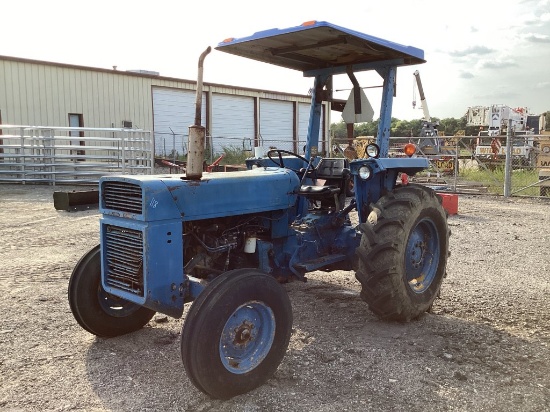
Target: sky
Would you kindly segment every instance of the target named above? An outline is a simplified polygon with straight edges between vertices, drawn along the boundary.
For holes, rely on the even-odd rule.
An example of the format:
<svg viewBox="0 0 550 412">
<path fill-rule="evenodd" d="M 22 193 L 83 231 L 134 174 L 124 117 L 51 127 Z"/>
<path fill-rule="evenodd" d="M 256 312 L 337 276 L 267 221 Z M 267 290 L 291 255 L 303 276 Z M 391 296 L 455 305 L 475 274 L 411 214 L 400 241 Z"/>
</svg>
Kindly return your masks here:
<svg viewBox="0 0 550 412">
<path fill-rule="evenodd" d="M 310 20 L 325 21 L 377 37 L 424 50 L 426 63 L 399 68 L 397 72 L 397 94 L 394 99 L 393 116 L 402 120 L 422 119 L 423 114 L 413 72 L 419 70 L 430 116 L 440 118 L 462 117 L 469 107 L 502 104 L 512 107 L 527 107 L 533 115 L 550 110 L 550 0 L 462 0 L 453 2 L 437 0 L 346 0 L 340 1 L 280 0 L 273 2 L 252 1 L 168 0 L 143 1 L 139 0 L 0 0 L 2 13 L 0 55 L 109 69 L 116 65 L 118 70 L 152 70 L 164 76 L 196 80 L 198 58 L 205 49 L 231 37 L 245 37 L 267 29 L 293 27 Z M 300 72 L 250 60 L 214 50 L 204 59 L 204 82 L 302 94 L 306 94 L 313 84 L 313 79 L 303 77 Z M 375 119 L 379 115 L 380 93 L 381 78 L 375 73 L 365 72 L 356 76 L 375 110 Z M 346 75 L 334 77 L 335 98 L 347 99 L 351 84 Z M 331 122 L 341 121 L 340 113 L 333 112 Z"/>
</svg>

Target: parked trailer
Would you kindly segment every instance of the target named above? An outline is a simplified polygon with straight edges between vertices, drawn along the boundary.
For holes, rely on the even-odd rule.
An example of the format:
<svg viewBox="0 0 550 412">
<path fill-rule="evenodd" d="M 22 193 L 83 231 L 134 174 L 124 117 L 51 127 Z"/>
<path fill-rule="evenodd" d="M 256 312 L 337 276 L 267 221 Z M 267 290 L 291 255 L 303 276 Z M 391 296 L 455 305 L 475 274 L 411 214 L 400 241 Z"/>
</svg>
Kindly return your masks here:
<svg viewBox="0 0 550 412">
<path fill-rule="evenodd" d="M 326 22 L 310 22 L 296 27 L 260 31 L 249 37 L 225 40 L 215 49 L 292 69 L 314 79 L 307 142 L 304 155 L 280 149 L 269 150 L 266 157 L 248 159 L 246 171 L 220 173 L 196 172 L 181 175 L 104 177 L 100 182 L 100 243 L 79 260 L 70 278 L 68 298 L 73 315 L 83 328 L 97 336 L 112 337 L 139 330 L 158 312 L 181 318 L 186 303 L 193 302 L 186 316 L 181 336 L 181 354 L 187 375 L 197 388 L 214 398 L 227 398 L 253 390 L 272 376 L 285 355 L 292 330 L 291 302 L 280 283 L 295 279 L 304 281 L 309 273 L 318 270 L 354 270 L 362 286 L 361 297 L 379 318 L 389 321 L 409 321 L 427 311 L 437 296 L 445 274 L 449 245 L 447 215 L 436 192 L 424 186 L 397 184 L 399 173 L 413 175 L 429 166 L 424 158 L 388 158 L 390 123 L 397 67 L 425 63 L 423 50 L 391 42 Z M 318 149 L 322 102 L 332 99 L 332 76 L 347 74 L 355 88 L 359 87 L 353 73 L 367 70 L 375 70 L 383 79 L 379 126 L 376 142 L 365 149 L 369 157 L 348 162 L 345 158 L 319 158 Z M 197 164 L 202 165 L 200 129 L 189 143 L 189 154 L 199 153 Z M 346 203 L 345 195 L 349 179 L 354 179 L 355 197 Z M 352 224 L 349 214 L 357 211 L 359 225 Z M 365 108 L 358 101 L 353 108 L 357 115 Z"/>
<path fill-rule="evenodd" d="M 478 138 L 475 147 L 475 154 L 477 159 L 492 167 L 497 166 L 503 166 L 507 151 L 506 144 L 506 136 L 508 132 L 508 128 L 511 124 L 512 142 L 513 146 L 511 150 L 512 162 L 517 167 L 535 167 L 538 140 L 536 136 L 539 132 L 539 120 L 543 119 L 544 115 L 538 116 L 530 115 L 527 107 L 512 108 L 508 106 L 499 104 L 486 107 L 478 106 L 468 108 L 467 115 L 467 126 L 474 126 L 479 127 Z"/>
</svg>

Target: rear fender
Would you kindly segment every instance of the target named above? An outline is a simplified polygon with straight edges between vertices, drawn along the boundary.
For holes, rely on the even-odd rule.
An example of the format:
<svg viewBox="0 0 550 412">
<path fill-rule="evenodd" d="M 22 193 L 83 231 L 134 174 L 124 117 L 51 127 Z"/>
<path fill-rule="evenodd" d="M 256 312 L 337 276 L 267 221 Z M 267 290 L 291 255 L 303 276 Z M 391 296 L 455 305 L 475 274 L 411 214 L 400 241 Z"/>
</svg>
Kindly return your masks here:
<svg viewBox="0 0 550 412">
<path fill-rule="evenodd" d="M 378 201 L 382 195 L 393 190 L 396 185 L 399 173 L 405 173 L 411 176 L 429 167 L 429 163 L 427 158 L 414 158 L 389 158 L 377 159 L 373 158 L 353 160 L 350 164 L 350 169 L 354 184 L 355 197 L 360 223 L 366 222 L 367 217 L 370 212 L 370 204 Z M 359 169 L 364 166 L 369 167 L 371 171 L 371 177 L 365 181 L 359 177 Z"/>
</svg>

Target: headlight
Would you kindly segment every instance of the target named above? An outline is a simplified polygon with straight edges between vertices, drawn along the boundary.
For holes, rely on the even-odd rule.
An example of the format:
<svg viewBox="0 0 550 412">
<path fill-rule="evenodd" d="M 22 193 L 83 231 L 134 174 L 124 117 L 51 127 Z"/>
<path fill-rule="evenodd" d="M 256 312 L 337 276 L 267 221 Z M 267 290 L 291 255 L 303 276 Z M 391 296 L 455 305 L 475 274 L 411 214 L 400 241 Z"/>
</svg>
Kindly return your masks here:
<svg viewBox="0 0 550 412">
<path fill-rule="evenodd" d="M 363 180 L 367 180 L 371 178 L 373 173 L 370 167 L 365 165 L 366 166 L 361 166 L 358 170 L 358 174 L 361 179 Z"/>
<path fill-rule="evenodd" d="M 369 157 L 375 158 L 378 158 L 380 154 L 380 149 L 378 145 L 373 143 L 366 146 L 366 152 Z"/>
</svg>

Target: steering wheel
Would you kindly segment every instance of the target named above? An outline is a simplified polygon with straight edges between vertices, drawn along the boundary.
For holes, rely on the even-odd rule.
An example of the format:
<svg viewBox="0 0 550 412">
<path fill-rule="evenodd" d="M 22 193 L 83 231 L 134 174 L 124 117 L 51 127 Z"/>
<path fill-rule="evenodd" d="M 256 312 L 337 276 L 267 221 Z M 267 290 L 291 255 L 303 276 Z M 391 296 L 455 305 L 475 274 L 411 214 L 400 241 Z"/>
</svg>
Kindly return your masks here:
<svg viewBox="0 0 550 412">
<path fill-rule="evenodd" d="M 290 155 L 299 159 L 306 163 L 308 165 L 308 169 L 313 167 L 311 166 L 309 161 L 304 157 L 295 153 L 286 150 L 276 149 L 272 149 L 267 152 L 267 157 L 274 163 L 281 168 L 285 168 L 283 158 L 283 154 Z M 278 158 L 278 161 L 272 157 L 273 154 L 277 154 Z M 288 169 L 295 171 L 294 172 L 298 173 L 301 171 L 291 168 Z"/>
</svg>

